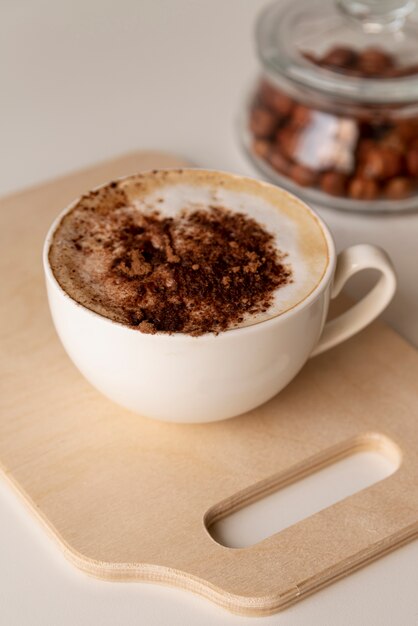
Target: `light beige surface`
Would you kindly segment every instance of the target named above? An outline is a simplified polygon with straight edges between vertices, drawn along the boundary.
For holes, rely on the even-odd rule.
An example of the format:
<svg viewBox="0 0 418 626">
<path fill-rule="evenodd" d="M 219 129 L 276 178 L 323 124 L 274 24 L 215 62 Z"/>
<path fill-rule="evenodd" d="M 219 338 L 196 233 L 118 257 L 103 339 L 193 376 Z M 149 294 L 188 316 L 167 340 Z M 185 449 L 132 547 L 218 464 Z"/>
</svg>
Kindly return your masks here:
<svg viewBox="0 0 418 626">
<path fill-rule="evenodd" d="M 174 584 L 202 594 L 231 610 L 253 615 L 275 611 L 418 534 L 418 429 L 416 424 L 418 359 L 415 351 L 385 326 L 376 324 L 350 342 L 311 362 L 280 396 L 250 414 L 223 423 L 189 426 L 162 424 L 134 416 L 103 399 L 81 377 L 64 354 L 51 325 L 42 283 L 40 253 L 43 235 L 56 212 L 77 194 L 107 179 L 155 164 L 133 156 L 3 200 L 1 208 L 2 282 L 5 291 L 1 306 L 2 382 L 0 426 L 0 463 L 8 476 L 58 540 L 70 560 L 89 573 L 111 579 L 143 579 Z M 290 481 L 356 448 L 377 447 L 396 456 L 400 448 L 403 459 L 400 469 L 389 478 L 247 549 L 222 548 L 210 538 L 204 525 L 254 497 Z"/>
</svg>

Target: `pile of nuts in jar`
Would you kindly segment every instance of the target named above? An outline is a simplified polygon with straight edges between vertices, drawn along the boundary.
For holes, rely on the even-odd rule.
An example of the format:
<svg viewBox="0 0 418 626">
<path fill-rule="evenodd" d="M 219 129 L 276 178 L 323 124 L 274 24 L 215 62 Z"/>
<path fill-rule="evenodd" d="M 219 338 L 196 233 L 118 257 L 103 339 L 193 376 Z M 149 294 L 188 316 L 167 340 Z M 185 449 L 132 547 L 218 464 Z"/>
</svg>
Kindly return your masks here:
<svg viewBox="0 0 418 626">
<path fill-rule="evenodd" d="M 288 94 L 267 81 L 262 79 L 251 105 L 249 128 L 252 143 L 251 149 L 256 156 L 269 164 L 276 172 L 291 179 L 298 185 L 317 188 L 328 194 L 360 200 L 388 199 L 393 200 L 405 198 L 418 190 L 418 116 L 396 119 L 371 108 L 368 114 L 363 111 L 352 117 L 345 117 L 309 107 L 292 99 Z M 332 49 L 320 59 L 307 52 L 304 56 L 317 65 L 356 76 L 372 78 L 389 78 L 418 72 L 418 66 L 399 68 L 391 56 L 375 48 L 369 48 L 359 52 L 341 47 Z"/>
<path fill-rule="evenodd" d="M 379 78 L 393 78 L 410 76 L 418 73 L 418 63 L 407 65 L 399 65 L 396 60 L 392 55 L 381 49 L 374 47 L 369 47 L 359 52 L 351 48 L 341 46 L 337 46 L 332 48 L 325 54 L 321 57 L 310 52 L 306 52 L 302 55 L 309 61 L 321 67 L 356 77 Z"/>
</svg>

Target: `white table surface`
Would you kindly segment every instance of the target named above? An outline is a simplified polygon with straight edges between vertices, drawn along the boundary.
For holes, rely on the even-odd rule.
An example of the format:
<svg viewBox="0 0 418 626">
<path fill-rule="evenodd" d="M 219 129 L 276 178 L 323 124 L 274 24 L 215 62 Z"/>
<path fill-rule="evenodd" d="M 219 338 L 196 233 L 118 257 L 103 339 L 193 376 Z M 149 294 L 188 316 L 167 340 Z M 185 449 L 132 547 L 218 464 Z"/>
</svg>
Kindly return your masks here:
<svg viewBox="0 0 418 626">
<path fill-rule="evenodd" d="M 69 2 L 46 0 L 3 0 L 0 4 L 0 194 L 4 194 L 130 150 L 145 148 L 161 149 L 180 154 L 200 166 L 256 175 L 238 147 L 235 133 L 237 111 L 245 90 L 258 69 L 253 48 L 253 22 L 264 0 L 78 0 Z M 94 625 L 217 624 L 221 625 L 251 623 L 290 625 L 414 625 L 418 623 L 418 541 L 404 547 L 275 616 L 252 620 L 231 615 L 202 599 L 176 589 L 144 584 L 107 583 L 89 578 L 70 565 L 4 480 L 0 480 L 0 624 L 5 626 Z M 399 276 L 398 294 L 384 317 L 407 339 L 418 346 L 418 215 L 370 217 L 337 213 L 326 209 L 319 211 L 332 229 L 339 249 L 351 243 L 370 242 L 384 246 L 392 256 Z M 352 292 L 359 295 L 369 283 L 369 276 L 352 285 Z"/>
</svg>

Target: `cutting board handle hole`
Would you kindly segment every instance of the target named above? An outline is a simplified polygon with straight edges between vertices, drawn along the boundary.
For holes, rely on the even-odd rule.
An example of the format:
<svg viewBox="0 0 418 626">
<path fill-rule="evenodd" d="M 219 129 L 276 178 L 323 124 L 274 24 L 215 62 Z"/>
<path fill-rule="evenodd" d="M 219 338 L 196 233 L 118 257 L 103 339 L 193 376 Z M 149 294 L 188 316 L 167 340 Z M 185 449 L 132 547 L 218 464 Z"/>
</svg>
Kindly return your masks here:
<svg viewBox="0 0 418 626">
<path fill-rule="evenodd" d="M 378 433 L 368 433 L 352 440 L 331 448 L 316 456 L 256 484 L 232 496 L 210 508 L 204 518 L 205 526 L 212 539 L 223 546 L 230 548 L 242 548 L 249 547 L 346 498 L 388 477 L 398 469 L 401 463 L 402 455 L 398 446 L 387 437 Z"/>
</svg>

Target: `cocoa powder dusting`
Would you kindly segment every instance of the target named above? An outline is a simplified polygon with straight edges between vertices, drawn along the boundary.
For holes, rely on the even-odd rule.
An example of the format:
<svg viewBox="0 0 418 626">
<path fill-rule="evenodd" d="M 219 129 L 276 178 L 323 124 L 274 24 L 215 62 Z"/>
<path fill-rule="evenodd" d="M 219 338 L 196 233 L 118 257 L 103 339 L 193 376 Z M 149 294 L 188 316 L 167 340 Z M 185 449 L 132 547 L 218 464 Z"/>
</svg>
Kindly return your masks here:
<svg viewBox="0 0 418 626">
<path fill-rule="evenodd" d="M 127 312 L 130 324 L 145 333 L 166 332 L 179 332 L 197 335 L 208 332 L 218 332 L 234 326 L 242 321 L 245 314 L 256 314 L 267 309 L 271 305 L 274 290 L 290 281 L 291 272 L 274 245 L 273 237 L 254 220 L 242 214 L 233 212 L 221 207 L 214 206 L 204 210 L 197 210 L 185 213 L 177 218 L 164 217 L 156 213 L 141 216 L 140 226 L 137 219 L 128 218 L 115 234 L 109 251 L 118 250 L 111 263 L 110 274 L 129 282 L 135 287 L 136 297 L 131 300 Z"/>
<path fill-rule="evenodd" d="M 158 211 L 146 212 L 128 208 L 98 212 L 87 206 L 71 221 L 73 228 L 69 252 L 71 257 L 76 258 L 81 291 L 88 296 L 88 284 L 95 285 L 89 307 L 113 319 L 147 333 L 187 333 L 195 336 L 210 332 L 216 333 L 236 326 L 249 316 L 265 312 L 273 302 L 275 290 L 292 281 L 292 272 L 285 260 L 285 255 L 278 251 L 272 235 L 253 219 L 243 214 L 218 206 L 185 210 L 174 218 L 161 215 Z"/>
</svg>

